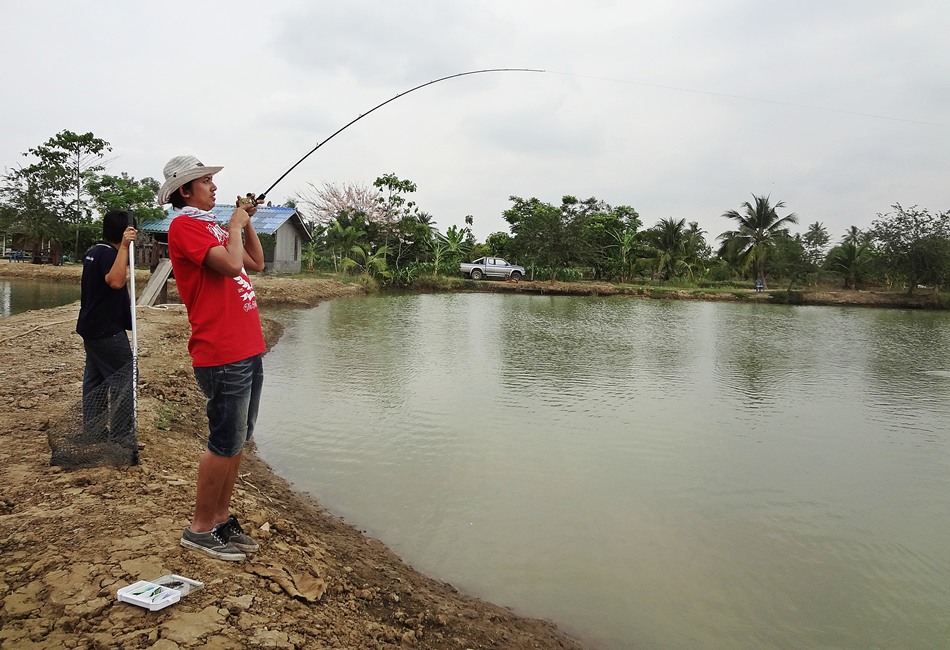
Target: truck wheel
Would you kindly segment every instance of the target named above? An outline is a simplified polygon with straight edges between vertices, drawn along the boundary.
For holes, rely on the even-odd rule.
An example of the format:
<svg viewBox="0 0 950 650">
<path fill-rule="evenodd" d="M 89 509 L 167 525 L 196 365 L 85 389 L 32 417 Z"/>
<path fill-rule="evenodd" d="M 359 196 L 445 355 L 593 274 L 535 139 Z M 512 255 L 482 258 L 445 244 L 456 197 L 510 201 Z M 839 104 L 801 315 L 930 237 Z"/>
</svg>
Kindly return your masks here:
<svg viewBox="0 0 950 650">
<path fill-rule="evenodd" d="M 510 278 L 514 281 L 519 281 L 523 278 L 521 272 L 517 271 L 513 271 L 510 276 Z"/>
<path fill-rule="evenodd" d="M 471 279 L 476 281 L 481 279 L 483 275 L 482 271 L 479 269 L 473 269 L 471 272 Z"/>
</svg>

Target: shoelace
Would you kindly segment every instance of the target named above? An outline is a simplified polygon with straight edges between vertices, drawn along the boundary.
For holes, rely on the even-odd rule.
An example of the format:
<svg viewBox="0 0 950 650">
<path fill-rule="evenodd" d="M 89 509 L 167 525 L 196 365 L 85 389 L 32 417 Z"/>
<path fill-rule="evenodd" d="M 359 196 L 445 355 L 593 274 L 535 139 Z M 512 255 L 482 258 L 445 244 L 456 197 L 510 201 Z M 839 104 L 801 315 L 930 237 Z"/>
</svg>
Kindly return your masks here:
<svg viewBox="0 0 950 650">
<path fill-rule="evenodd" d="M 217 528 L 216 528 L 209 532 L 211 532 L 213 538 L 223 546 L 225 546 L 228 544 L 228 540 L 223 538 L 218 532 Z"/>
<path fill-rule="evenodd" d="M 226 525 L 231 535 L 246 535 L 243 529 L 237 520 L 237 518 L 232 515 L 229 519 Z"/>
</svg>

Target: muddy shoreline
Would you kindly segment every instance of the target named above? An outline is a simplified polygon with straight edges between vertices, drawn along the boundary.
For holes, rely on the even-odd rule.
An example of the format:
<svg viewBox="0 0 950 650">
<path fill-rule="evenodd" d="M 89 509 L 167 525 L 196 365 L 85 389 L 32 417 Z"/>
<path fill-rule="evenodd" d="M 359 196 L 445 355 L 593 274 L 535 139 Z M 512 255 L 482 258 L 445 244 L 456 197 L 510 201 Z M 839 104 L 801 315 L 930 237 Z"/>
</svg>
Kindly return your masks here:
<svg viewBox="0 0 950 650">
<path fill-rule="evenodd" d="M 83 357 L 81 341 L 74 331 L 78 304 L 24 313 L 0 320 L 0 411 L 0 584 L 0 647 L 7 648 L 473 648 L 582 648 L 551 622 L 519 616 L 510 610 L 467 595 L 449 585 L 416 572 L 381 543 L 333 515 L 277 475 L 251 450 L 245 457 L 235 489 L 234 508 L 263 548 L 244 563 L 225 563 L 179 548 L 178 539 L 191 514 L 197 465 L 205 426 L 204 401 L 194 381 L 186 348 L 188 325 L 183 307 L 138 308 L 140 376 L 138 412 L 141 464 L 130 468 L 95 468 L 66 471 L 51 465 L 47 435 L 80 400 Z M 332 281 L 263 278 L 255 279 L 269 346 L 280 337 L 280 326 L 266 317 L 273 305 L 312 305 L 326 299 L 361 294 L 361 288 Z M 205 588 L 156 613 L 116 601 L 116 590 L 140 579 L 155 578 L 170 572 L 204 581 Z M 78 268 L 0 263 L 0 276 L 78 281 Z M 144 288 L 147 272 L 137 272 L 135 281 Z"/>
</svg>

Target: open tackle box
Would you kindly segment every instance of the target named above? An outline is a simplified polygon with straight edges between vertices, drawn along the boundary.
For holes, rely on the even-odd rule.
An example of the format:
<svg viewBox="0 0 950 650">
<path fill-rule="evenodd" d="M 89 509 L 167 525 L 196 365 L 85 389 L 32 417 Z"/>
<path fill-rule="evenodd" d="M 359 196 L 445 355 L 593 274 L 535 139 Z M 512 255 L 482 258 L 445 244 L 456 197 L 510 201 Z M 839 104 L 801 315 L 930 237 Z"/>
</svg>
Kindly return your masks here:
<svg viewBox="0 0 950 650">
<path fill-rule="evenodd" d="M 184 596 L 192 591 L 202 588 L 204 583 L 176 574 L 168 574 L 151 581 L 142 580 L 118 590 L 117 595 L 119 601 L 129 603 L 152 611 L 156 611 L 178 602 Z"/>
</svg>

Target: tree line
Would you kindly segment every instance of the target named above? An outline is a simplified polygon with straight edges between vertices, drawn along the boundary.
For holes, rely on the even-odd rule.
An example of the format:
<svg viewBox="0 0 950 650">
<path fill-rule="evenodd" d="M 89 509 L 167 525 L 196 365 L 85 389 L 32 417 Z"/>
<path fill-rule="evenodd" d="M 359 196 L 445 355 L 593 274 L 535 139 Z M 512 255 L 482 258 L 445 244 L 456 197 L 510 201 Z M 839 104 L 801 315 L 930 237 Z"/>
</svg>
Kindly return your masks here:
<svg viewBox="0 0 950 650">
<path fill-rule="evenodd" d="M 112 150 L 110 143 L 89 133 L 79 134 L 65 130 L 21 155 L 34 159 L 32 163 L 7 168 L 0 181 L 0 230 L 8 235 L 17 236 L 37 247 L 78 260 L 80 255 L 101 237 L 101 216 L 111 210 L 123 209 L 134 213 L 139 222 L 160 217 L 164 214 L 155 203 L 155 196 L 160 184 L 152 178 L 137 180 L 123 172 L 117 176 L 104 173 L 108 155 Z"/>
<path fill-rule="evenodd" d="M 716 236 L 714 249 L 697 223 L 669 216 L 646 228 L 634 207 L 565 195 L 557 205 L 535 198 L 509 197 L 511 204 L 503 213 L 509 232 L 494 232 L 481 243 L 473 235 L 474 216 L 466 215 L 463 226 L 451 225 L 441 232 L 433 215 L 420 209 L 412 197 L 417 184 L 390 173 L 378 177 L 372 184 L 312 184 L 288 201 L 309 225 L 315 238 L 302 251 L 306 270 L 356 274 L 377 283 L 407 286 L 424 276 L 458 276 L 459 262 L 491 254 L 525 265 L 530 280 L 595 280 L 625 284 L 649 282 L 736 286 L 759 284 L 766 287 L 835 283 L 853 289 L 872 286 L 913 291 L 922 286 L 938 290 L 950 280 L 950 212 L 933 213 L 923 208 L 894 205 L 863 230 L 853 226 L 834 243 L 824 225 L 816 221 L 800 233 L 792 233 L 798 215 L 785 212 L 785 203 L 760 195 L 720 214 L 728 228 Z M 100 237 L 100 214 L 119 208 L 134 213 L 139 223 L 165 216 L 154 198 L 160 183 L 152 178 L 136 179 L 123 172 L 116 176 L 104 173 L 112 145 L 91 133 L 79 134 L 66 130 L 22 154 L 33 162 L 7 169 L 0 180 L 0 231 L 69 254 L 75 259 Z"/>
<path fill-rule="evenodd" d="M 627 204 L 615 207 L 594 197 L 583 200 L 565 195 L 559 205 L 512 195 L 503 216 L 510 230 L 491 234 L 481 243 L 472 235 L 473 216 L 465 216 L 465 227 L 451 226 L 441 233 L 432 215 L 419 209 L 410 197 L 417 185 L 389 173 L 376 179 L 372 188 L 356 185 L 312 185 L 291 203 L 311 215 L 314 240 L 303 253 L 309 270 L 349 271 L 370 276 L 384 283 L 411 285 L 416 278 L 435 275 L 457 276 L 459 262 L 487 255 L 498 256 L 525 265 L 530 280 L 595 280 L 619 283 L 661 282 L 705 285 L 783 287 L 835 284 L 854 289 L 877 287 L 914 291 L 923 285 L 937 291 L 950 280 L 950 214 L 896 204 L 864 230 L 852 226 L 835 244 L 823 223 L 811 223 L 802 234 L 790 231 L 799 221 L 794 213 L 782 214 L 785 204 L 760 195 L 721 215 L 733 227 L 716 236 L 717 248 L 712 249 L 698 223 L 669 217 L 645 229 L 637 211 Z"/>
</svg>

